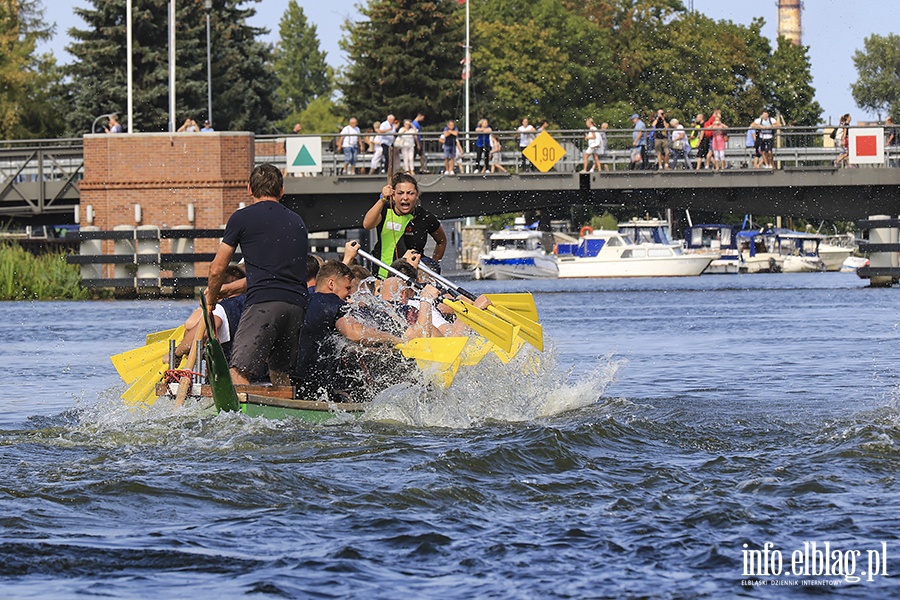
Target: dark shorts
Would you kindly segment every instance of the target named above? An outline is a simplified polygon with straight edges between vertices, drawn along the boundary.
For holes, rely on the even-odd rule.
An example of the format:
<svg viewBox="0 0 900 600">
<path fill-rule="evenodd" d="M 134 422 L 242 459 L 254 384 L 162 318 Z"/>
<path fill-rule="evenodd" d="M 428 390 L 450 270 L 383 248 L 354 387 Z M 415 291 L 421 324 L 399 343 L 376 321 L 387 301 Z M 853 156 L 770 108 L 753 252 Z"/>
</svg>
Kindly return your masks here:
<svg viewBox="0 0 900 600">
<path fill-rule="evenodd" d="M 759 148 L 760 152 L 771 152 L 773 147 L 773 138 L 764 139 L 766 138 L 759 138 Z"/>
<path fill-rule="evenodd" d="M 297 360 L 299 345 L 299 338 L 305 315 L 305 308 L 292 304 L 274 301 L 251 305 L 245 309 L 232 342 L 231 366 L 249 378 L 253 375 L 262 372 L 263 365 L 268 364 L 269 370 L 285 373 L 291 373 Z"/>
<path fill-rule="evenodd" d="M 456 145 L 449 146 L 444 144 L 443 150 L 443 154 L 445 159 L 455 158 L 456 154 Z"/>
<path fill-rule="evenodd" d="M 711 138 L 704 135 L 701 139 L 698 148 L 698 156 L 701 158 L 705 158 L 709 152 L 710 148 L 710 142 Z"/>
</svg>

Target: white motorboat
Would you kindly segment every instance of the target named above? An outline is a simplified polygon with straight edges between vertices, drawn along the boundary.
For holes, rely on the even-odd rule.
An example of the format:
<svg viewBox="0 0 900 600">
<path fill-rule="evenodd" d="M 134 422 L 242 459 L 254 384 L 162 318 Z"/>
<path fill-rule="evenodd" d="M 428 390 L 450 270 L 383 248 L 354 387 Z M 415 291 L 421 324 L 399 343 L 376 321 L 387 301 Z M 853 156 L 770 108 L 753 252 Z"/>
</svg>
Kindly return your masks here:
<svg viewBox="0 0 900 600">
<path fill-rule="evenodd" d="M 842 235 L 826 236 L 819 245 L 818 252 L 825 265 L 827 271 L 841 271 L 845 266 L 847 259 L 851 258 L 858 246 L 855 238 L 852 233 Z"/>
<path fill-rule="evenodd" d="M 556 278 L 558 274 L 557 262 L 554 256 L 544 252 L 542 243 L 543 233 L 518 225 L 492 234 L 490 238 L 490 252 L 480 255 L 475 274 L 476 279 L 512 280 L 518 279 Z"/>
<path fill-rule="evenodd" d="M 655 218 L 639 219 L 635 218 L 629 221 L 617 224 L 619 234 L 629 238 L 636 244 L 646 244 L 651 243 L 675 245 L 681 245 L 681 241 L 674 241 L 671 236 L 669 222 Z"/>
<path fill-rule="evenodd" d="M 739 273 L 743 261 L 737 245 L 737 237 L 734 227 L 722 224 L 700 224 L 690 226 L 685 232 L 685 251 L 689 254 L 699 254 L 712 256 L 713 260 L 703 274 L 732 274 Z"/>
<path fill-rule="evenodd" d="M 775 241 L 777 252 L 783 256 L 782 273 L 822 272 L 826 270 L 826 264 L 820 257 L 818 251 L 823 236 L 815 234 L 803 233 L 790 231 L 780 232 L 775 232 Z"/>
<path fill-rule="evenodd" d="M 711 263 L 713 256 L 685 254 L 680 245 L 669 243 L 649 243 L 637 244 L 628 236 L 616 231 L 602 230 L 594 231 L 587 227 L 582 229 L 582 238 L 576 243 L 559 243 L 556 250 L 560 278 L 641 277 L 698 276 Z"/>
</svg>

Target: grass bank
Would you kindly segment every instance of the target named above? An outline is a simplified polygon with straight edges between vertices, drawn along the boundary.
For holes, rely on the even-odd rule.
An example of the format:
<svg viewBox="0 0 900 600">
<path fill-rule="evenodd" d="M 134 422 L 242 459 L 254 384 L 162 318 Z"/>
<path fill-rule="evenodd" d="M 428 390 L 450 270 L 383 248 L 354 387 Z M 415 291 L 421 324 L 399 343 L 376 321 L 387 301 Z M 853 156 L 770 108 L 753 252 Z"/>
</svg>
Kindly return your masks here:
<svg viewBox="0 0 900 600">
<path fill-rule="evenodd" d="M 91 298 L 91 292 L 82 286 L 79 266 L 66 264 L 65 253 L 58 252 L 35 256 L 13 243 L 1 243 L 0 248 L 0 300 L 43 300 L 66 299 L 78 300 Z"/>
</svg>

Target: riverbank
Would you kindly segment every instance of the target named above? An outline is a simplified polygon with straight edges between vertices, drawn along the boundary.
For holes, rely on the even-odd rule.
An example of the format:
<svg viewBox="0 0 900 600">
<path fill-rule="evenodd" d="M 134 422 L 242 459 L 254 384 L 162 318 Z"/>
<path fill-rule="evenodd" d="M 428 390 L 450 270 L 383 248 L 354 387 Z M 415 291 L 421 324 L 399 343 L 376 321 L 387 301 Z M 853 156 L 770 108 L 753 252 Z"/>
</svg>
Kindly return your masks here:
<svg viewBox="0 0 900 600">
<path fill-rule="evenodd" d="M 80 272 L 78 266 L 67 265 L 64 252 L 53 252 L 37 256 L 33 255 L 14 243 L 1 243 L 0 248 L 0 300 L 82 300 L 92 298 L 92 293 L 81 285 Z"/>
</svg>

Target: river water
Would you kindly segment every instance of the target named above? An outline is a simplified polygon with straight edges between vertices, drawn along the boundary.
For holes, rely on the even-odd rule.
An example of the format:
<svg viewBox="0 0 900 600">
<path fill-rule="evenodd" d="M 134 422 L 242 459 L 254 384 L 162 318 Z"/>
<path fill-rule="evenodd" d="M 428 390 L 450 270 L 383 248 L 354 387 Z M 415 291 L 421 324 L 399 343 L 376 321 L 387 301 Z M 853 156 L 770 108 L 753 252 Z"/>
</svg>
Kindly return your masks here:
<svg viewBox="0 0 900 600">
<path fill-rule="evenodd" d="M 191 303 L 163 301 L 0 304 L 0 351 L 6 375 L 0 385 L 0 596 L 15 598 L 123 597 L 394 598 L 761 598 L 829 593 L 861 598 L 897 596 L 900 567 L 898 356 L 900 290 L 867 288 L 854 274 L 826 273 L 625 280 L 572 280 L 519 283 L 471 282 L 471 290 L 534 292 L 549 347 L 541 357 L 524 350 L 507 366 L 492 358 L 462 371 L 446 392 L 401 384 L 383 393 L 365 419 L 321 425 L 253 419 L 234 414 L 211 417 L 158 404 L 149 412 L 129 413 L 117 398 L 122 389 L 108 356 L 141 344 L 145 333 L 170 328 L 190 312 Z"/>
</svg>

